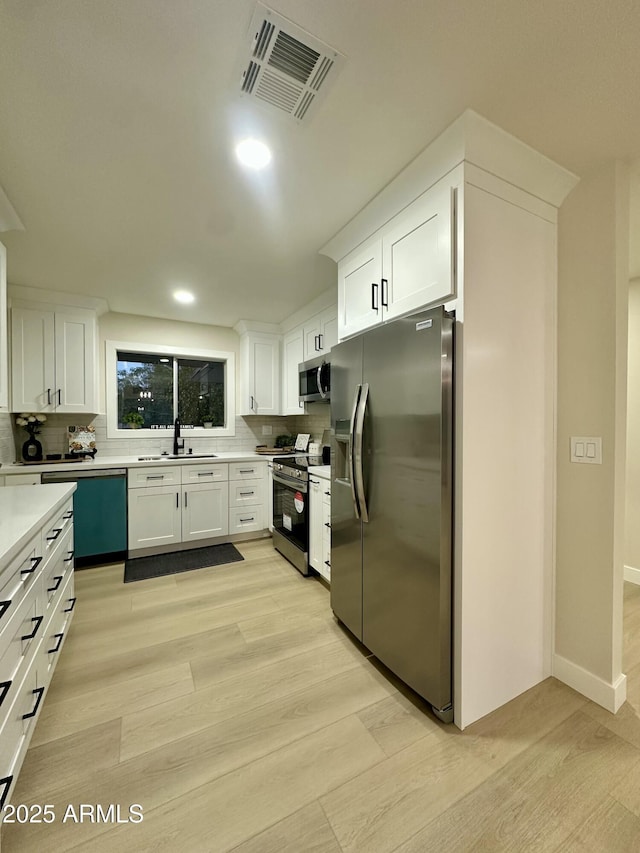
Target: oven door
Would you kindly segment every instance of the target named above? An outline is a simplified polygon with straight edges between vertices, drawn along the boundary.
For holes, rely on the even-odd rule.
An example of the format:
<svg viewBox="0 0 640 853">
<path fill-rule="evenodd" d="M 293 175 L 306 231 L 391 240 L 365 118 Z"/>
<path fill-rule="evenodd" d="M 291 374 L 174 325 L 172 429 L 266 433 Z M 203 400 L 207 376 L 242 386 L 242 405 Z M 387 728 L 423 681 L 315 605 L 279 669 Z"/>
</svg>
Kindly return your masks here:
<svg viewBox="0 0 640 853">
<path fill-rule="evenodd" d="M 308 497 L 308 484 L 274 471 L 273 476 L 273 539 L 274 547 L 304 574 L 308 574 Z"/>
</svg>

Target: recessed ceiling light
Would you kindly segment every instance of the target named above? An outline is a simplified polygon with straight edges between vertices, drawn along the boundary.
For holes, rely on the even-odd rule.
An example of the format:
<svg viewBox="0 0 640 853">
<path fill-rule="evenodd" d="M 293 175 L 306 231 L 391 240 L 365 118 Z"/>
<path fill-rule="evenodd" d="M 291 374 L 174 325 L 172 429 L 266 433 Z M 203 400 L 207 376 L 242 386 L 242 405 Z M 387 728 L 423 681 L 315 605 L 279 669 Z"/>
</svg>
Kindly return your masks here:
<svg viewBox="0 0 640 853">
<path fill-rule="evenodd" d="M 193 294 L 187 291 L 183 290 L 178 290 L 173 293 L 174 299 L 179 302 L 185 304 L 189 304 L 194 302 L 195 298 Z"/>
<path fill-rule="evenodd" d="M 262 142 L 256 139 L 248 138 L 238 143 L 235 149 L 236 155 L 241 163 L 246 166 L 253 169 L 261 169 L 268 165 L 271 160 L 271 153 L 268 147 Z"/>
</svg>

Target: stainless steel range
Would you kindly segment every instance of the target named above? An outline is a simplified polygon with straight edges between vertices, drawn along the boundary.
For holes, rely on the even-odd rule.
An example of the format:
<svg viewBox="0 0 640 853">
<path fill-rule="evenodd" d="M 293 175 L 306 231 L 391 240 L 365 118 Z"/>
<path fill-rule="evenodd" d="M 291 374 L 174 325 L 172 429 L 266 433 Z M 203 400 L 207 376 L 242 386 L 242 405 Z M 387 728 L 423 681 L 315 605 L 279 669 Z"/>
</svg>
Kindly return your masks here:
<svg viewBox="0 0 640 853">
<path fill-rule="evenodd" d="M 304 575 L 308 575 L 309 511 L 308 466 L 322 465 L 322 458 L 317 456 L 298 456 L 274 458 L 273 464 L 273 546 Z"/>
</svg>

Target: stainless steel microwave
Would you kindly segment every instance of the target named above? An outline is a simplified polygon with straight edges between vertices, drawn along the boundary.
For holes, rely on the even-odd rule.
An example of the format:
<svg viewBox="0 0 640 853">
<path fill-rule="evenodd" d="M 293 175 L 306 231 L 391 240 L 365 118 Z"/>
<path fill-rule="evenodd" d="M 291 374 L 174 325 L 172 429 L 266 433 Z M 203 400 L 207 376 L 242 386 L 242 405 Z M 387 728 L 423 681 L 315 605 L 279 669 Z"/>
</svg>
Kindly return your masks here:
<svg viewBox="0 0 640 853">
<path fill-rule="evenodd" d="M 302 402 L 325 401 L 330 401 L 330 364 L 324 356 L 320 356 L 300 364 L 298 369 L 299 383 L 299 400 Z"/>
</svg>

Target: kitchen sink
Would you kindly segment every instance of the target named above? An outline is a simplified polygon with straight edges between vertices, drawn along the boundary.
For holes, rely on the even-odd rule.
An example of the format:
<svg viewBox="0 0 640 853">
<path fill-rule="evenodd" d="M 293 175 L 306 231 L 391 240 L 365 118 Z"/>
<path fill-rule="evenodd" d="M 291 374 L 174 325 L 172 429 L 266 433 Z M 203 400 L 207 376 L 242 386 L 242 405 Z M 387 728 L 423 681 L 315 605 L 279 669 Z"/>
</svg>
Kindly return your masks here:
<svg viewBox="0 0 640 853">
<path fill-rule="evenodd" d="M 138 461 L 160 461 L 164 460 L 189 459 L 207 459 L 216 458 L 216 454 L 192 454 L 188 453 L 186 454 L 170 454 L 150 456 L 144 456 L 138 457 Z"/>
</svg>

